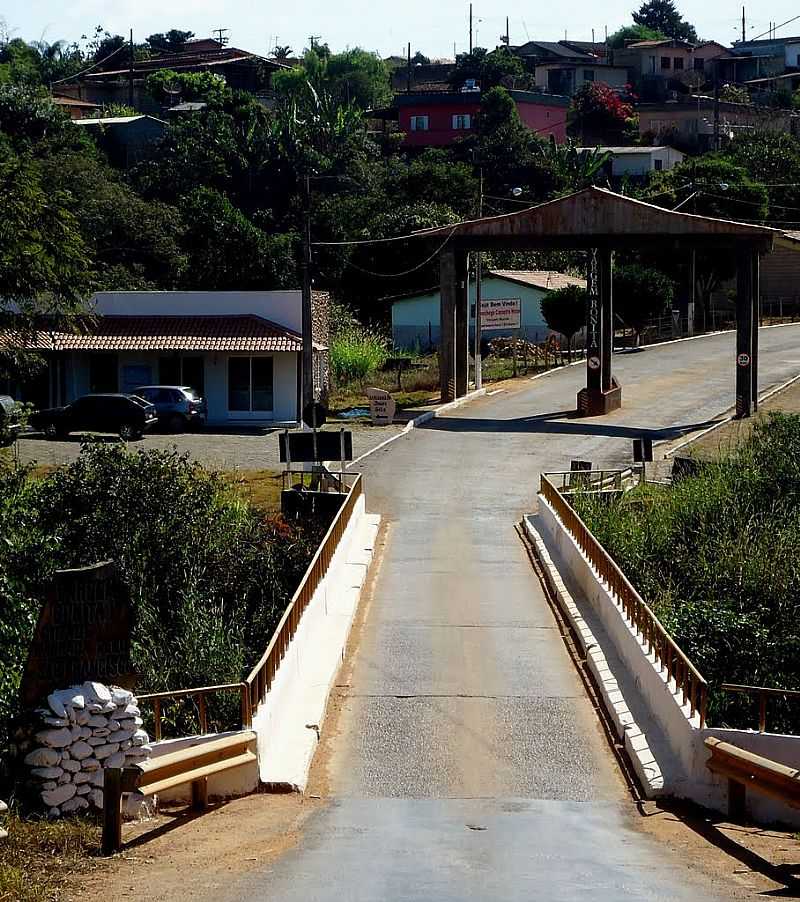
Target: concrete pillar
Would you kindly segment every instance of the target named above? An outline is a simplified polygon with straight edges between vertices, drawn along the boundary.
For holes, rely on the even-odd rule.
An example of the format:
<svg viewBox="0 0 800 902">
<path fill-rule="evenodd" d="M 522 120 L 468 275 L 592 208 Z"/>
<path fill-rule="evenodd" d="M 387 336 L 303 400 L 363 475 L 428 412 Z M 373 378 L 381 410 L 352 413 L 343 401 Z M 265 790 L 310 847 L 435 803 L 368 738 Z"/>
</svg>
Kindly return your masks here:
<svg viewBox="0 0 800 902">
<path fill-rule="evenodd" d="M 614 330 L 612 285 L 613 269 L 613 251 L 602 248 L 598 253 L 599 298 L 601 325 L 601 391 L 608 392 L 612 387 L 612 361 Z"/>
<path fill-rule="evenodd" d="M 736 417 L 751 417 L 753 407 L 752 403 L 754 378 L 753 343 L 754 317 L 754 269 L 754 256 L 757 261 L 757 253 L 752 251 L 744 251 L 739 259 L 737 271 L 736 332 Z"/>
<path fill-rule="evenodd" d="M 456 251 L 455 258 L 456 289 L 455 304 L 455 397 L 463 397 L 468 391 L 469 319 L 468 276 L 468 254 Z"/>
<path fill-rule="evenodd" d="M 751 375 L 751 393 L 753 410 L 758 411 L 758 361 L 759 339 L 760 305 L 760 254 L 753 252 L 752 257 L 753 286 L 752 291 L 753 303 L 752 330 Z"/>
<path fill-rule="evenodd" d="M 602 391 L 602 324 L 600 308 L 600 263 L 599 258 L 601 253 L 596 249 L 592 249 L 589 253 L 587 272 L 587 307 L 586 352 L 587 365 L 586 376 L 587 380 L 586 387 L 590 395 Z"/>
</svg>

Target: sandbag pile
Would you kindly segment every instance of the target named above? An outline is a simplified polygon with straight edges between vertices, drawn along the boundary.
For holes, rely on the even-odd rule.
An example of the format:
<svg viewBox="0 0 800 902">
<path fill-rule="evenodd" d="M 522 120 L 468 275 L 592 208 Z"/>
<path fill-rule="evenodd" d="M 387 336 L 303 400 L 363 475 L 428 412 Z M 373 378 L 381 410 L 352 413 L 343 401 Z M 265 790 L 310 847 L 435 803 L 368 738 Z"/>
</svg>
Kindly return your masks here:
<svg viewBox="0 0 800 902">
<path fill-rule="evenodd" d="M 25 756 L 24 762 L 37 782 L 42 801 L 52 818 L 88 809 L 92 806 L 102 810 L 104 774 L 105 768 L 120 768 L 141 762 L 149 757 L 152 751 L 135 698 L 130 691 L 93 682 L 87 682 L 82 685 L 54 692 L 48 698 L 48 709 L 39 709 L 42 726 L 35 734 L 36 747 Z"/>
</svg>

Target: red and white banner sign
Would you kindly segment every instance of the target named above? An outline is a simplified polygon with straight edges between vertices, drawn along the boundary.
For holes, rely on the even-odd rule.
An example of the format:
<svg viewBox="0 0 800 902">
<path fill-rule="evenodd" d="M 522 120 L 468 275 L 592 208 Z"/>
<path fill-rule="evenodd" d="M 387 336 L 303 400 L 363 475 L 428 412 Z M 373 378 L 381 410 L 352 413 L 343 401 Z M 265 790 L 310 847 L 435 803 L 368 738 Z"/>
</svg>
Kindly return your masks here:
<svg viewBox="0 0 800 902">
<path fill-rule="evenodd" d="M 492 299 L 481 298 L 481 326 L 482 330 L 501 329 L 519 329 L 521 325 L 521 298 Z"/>
</svg>

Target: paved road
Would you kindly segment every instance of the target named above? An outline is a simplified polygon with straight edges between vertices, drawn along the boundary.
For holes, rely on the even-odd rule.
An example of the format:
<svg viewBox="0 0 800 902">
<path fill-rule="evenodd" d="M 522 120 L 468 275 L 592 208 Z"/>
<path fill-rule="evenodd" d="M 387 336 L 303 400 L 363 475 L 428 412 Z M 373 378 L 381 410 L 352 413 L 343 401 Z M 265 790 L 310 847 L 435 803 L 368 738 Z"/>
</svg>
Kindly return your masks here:
<svg viewBox="0 0 800 902">
<path fill-rule="evenodd" d="M 605 464 L 630 457 L 630 438 L 645 429 L 668 438 L 708 421 L 733 403 L 734 337 L 723 335 L 615 356 L 615 370 L 623 386 L 624 409 L 604 419 L 578 420 L 569 415 L 583 377 L 582 367 L 557 372 L 520 390 L 480 399 L 398 441 L 364 461 L 368 502 L 389 520 L 386 543 L 329 766 L 332 803 L 314 817 L 298 847 L 278 860 L 268 873 L 256 872 L 231 889 L 230 900 L 328 900 L 595 899 L 716 899 L 682 862 L 637 831 L 626 791 L 513 526 L 532 505 L 539 471 L 565 468 L 574 456 Z M 762 388 L 800 372 L 800 327 L 762 330 Z"/>
</svg>

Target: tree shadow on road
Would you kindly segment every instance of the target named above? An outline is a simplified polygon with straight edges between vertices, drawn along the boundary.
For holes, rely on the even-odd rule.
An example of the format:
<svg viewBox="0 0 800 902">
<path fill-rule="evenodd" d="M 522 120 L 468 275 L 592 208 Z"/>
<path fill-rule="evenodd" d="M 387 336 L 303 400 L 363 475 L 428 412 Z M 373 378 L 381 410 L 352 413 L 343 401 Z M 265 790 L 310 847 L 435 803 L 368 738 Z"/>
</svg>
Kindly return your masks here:
<svg viewBox="0 0 800 902">
<path fill-rule="evenodd" d="M 556 434 L 582 436 L 601 436 L 619 438 L 638 438 L 644 436 L 657 440 L 673 439 L 715 424 L 719 420 L 713 419 L 697 422 L 656 427 L 628 425 L 618 425 L 595 418 L 580 417 L 573 409 L 510 419 L 501 419 L 458 417 L 439 417 L 421 425 L 419 429 L 461 433 L 509 433 Z"/>
</svg>

